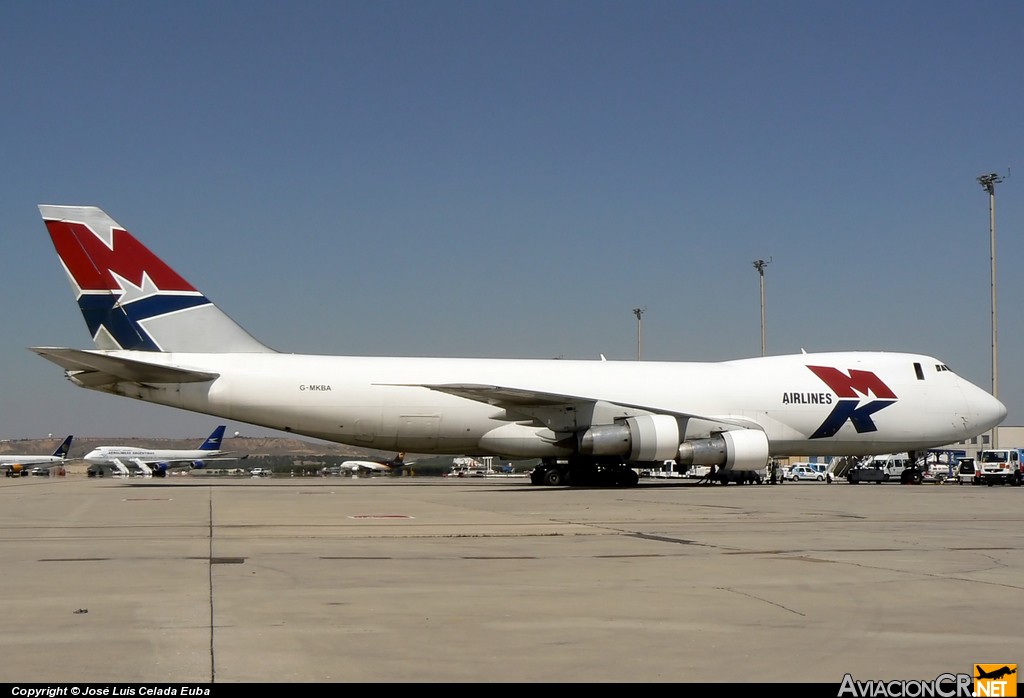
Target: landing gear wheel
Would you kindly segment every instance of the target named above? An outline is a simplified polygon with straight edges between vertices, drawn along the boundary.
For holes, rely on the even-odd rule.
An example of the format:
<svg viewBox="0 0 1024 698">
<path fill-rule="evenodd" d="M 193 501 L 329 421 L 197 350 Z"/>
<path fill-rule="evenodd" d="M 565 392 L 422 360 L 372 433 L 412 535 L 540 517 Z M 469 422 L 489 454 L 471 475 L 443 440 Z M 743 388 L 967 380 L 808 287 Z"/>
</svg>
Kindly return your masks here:
<svg viewBox="0 0 1024 698">
<path fill-rule="evenodd" d="M 542 477 L 543 484 L 549 486 L 560 486 L 565 484 L 566 479 L 563 471 L 558 468 L 552 468 L 544 473 Z"/>
</svg>

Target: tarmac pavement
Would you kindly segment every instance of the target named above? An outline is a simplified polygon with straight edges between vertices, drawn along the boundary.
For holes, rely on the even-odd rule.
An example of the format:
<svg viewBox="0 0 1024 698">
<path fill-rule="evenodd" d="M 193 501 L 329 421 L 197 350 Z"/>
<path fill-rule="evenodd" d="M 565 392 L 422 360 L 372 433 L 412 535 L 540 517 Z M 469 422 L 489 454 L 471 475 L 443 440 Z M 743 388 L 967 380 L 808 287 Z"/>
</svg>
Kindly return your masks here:
<svg viewBox="0 0 1024 698">
<path fill-rule="evenodd" d="M 0 570 L 4 647 L 0 681 L 9 683 L 474 682 L 731 682 L 839 683 L 848 672 L 857 680 L 932 679 L 943 673 L 970 673 L 974 664 L 1024 661 L 1024 612 L 1018 608 L 1024 581 L 1024 488 L 823 484 L 699 486 L 690 481 L 644 481 L 630 489 L 538 487 L 521 478 L 467 479 L 422 477 L 237 479 L 188 477 L 118 480 L 71 477 L 0 479 Z"/>
</svg>

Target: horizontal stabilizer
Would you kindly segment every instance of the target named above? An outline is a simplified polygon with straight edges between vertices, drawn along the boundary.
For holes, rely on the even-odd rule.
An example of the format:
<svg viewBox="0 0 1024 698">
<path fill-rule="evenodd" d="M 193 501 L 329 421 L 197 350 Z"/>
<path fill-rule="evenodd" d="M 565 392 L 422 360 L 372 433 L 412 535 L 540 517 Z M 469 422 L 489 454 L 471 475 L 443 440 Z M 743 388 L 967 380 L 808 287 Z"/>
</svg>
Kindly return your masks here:
<svg viewBox="0 0 1024 698">
<path fill-rule="evenodd" d="M 30 350 L 65 369 L 73 380 L 83 386 L 92 387 L 120 382 L 143 383 L 189 383 L 209 381 L 217 378 L 219 374 L 165 366 L 112 355 L 107 353 L 64 348 L 35 347 Z"/>
</svg>

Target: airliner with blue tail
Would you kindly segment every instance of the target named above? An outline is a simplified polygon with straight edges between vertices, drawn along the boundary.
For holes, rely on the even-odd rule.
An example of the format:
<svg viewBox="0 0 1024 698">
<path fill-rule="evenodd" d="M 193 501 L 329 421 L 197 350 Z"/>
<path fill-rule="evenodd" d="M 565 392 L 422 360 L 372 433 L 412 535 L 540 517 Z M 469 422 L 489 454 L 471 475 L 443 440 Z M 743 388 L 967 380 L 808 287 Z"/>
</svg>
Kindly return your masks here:
<svg viewBox="0 0 1024 698">
<path fill-rule="evenodd" d="M 219 425 L 196 449 L 150 449 L 126 446 L 98 446 L 84 456 L 84 460 L 91 465 L 110 465 L 118 472 L 126 475 L 132 472 L 132 465 L 144 476 L 164 477 L 168 471 L 176 468 L 199 469 L 204 468 L 208 462 L 219 460 L 235 460 L 243 457 L 221 449 L 226 425 Z"/>
<path fill-rule="evenodd" d="M 55 450 L 51 455 L 6 454 L 0 455 L 0 468 L 7 476 L 27 475 L 31 466 L 54 466 L 64 464 L 68 459 L 68 455 L 74 436 L 69 434 Z"/>
</svg>

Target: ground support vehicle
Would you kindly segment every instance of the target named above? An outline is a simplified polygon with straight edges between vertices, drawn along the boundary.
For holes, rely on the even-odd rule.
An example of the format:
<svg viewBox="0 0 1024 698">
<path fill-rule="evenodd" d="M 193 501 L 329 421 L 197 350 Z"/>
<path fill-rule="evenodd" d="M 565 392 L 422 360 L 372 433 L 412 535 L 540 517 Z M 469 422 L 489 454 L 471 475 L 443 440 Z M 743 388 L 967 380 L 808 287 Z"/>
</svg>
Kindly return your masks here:
<svg viewBox="0 0 1024 698">
<path fill-rule="evenodd" d="M 883 474 L 883 482 L 898 478 L 901 484 L 922 484 L 925 479 L 925 471 L 918 462 L 911 459 L 908 453 L 889 454 L 877 455 L 862 463 L 861 467 L 869 467 L 878 468 Z"/>
<path fill-rule="evenodd" d="M 858 484 L 862 482 L 872 482 L 879 484 L 888 480 L 888 475 L 881 467 L 870 465 L 863 466 L 852 468 L 847 472 L 847 481 L 851 484 Z"/>
<path fill-rule="evenodd" d="M 1024 449 L 1016 448 L 1003 448 L 999 449 L 985 449 L 980 451 L 975 468 L 974 484 L 993 486 L 997 484 L 1004 485 L 1020 486 L 1023 478 L 1021 469 L 1023 460 Z"/>
<path fill-rule="evenodd" d="M 742 485 L 747 484 L 763 484 L 763 478 L 760 472 L 756 471 L 747 471 L 717 470 L 714 474 L 709 473 L 707 479 L 711 482 L 715 482 L 723 484 L 734 483 Z"/>
<path fill-rule="evenodd" d="M 975 459 L 971 458 L 962 458 L 958 464 L 955 473 L 955 479 L 958 485 L 969 484 L 974 484 L 974 480 L 976 471 L 975 464 Z"/>
</svg>

